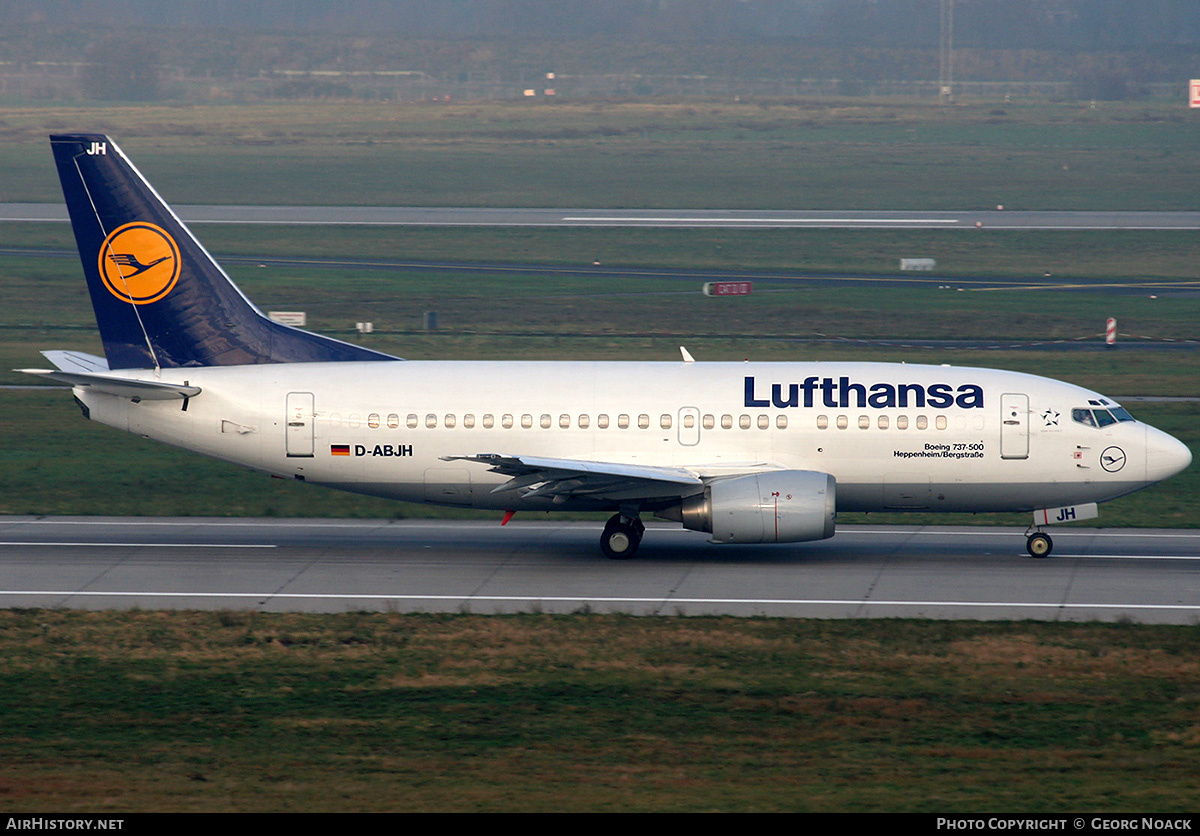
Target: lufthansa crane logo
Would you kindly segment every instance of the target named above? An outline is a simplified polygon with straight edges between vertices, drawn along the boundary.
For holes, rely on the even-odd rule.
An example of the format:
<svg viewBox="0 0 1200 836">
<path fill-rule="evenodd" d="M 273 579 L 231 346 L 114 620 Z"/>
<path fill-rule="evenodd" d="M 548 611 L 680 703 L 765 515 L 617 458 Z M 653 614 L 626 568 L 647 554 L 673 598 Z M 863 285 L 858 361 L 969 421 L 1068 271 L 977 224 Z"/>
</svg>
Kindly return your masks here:
<svg viewBox="0 0 1200 836">
<path fill-rule="evenodd" d="M 1103 469 L 1109 472 L 1116 472 L 1121 470 L 1124 466 L 1126 462 L 1126 455 L 1122 449 L 1116 446 L 1112 446 L 1107 448 L 1101 453 L 1100 462 Z"/>
<path fill-rule="evenodd" d="M 178 247 L 170 235 L 160 227 L 146 222 L 133 222 L 120 227 L 108 235 L 99 252 L 99 273 L 108 290 L 119 299 L 138 305 L 152 303 L 165 297 L 175 285 L 180 273 L 180 259 Z"/>
</svg>

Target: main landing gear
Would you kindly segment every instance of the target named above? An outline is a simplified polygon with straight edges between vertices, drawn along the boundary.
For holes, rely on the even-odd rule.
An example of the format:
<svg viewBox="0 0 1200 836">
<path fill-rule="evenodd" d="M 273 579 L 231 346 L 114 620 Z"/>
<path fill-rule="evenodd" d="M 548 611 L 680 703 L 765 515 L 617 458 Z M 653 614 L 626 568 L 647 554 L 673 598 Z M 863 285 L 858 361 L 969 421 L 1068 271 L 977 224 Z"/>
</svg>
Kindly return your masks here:
<svg viewBox="0 0 1200 836">
<path fill-rule="evenodd" d="M 601 548 L 606 557 L 617 560 L 631 559 L 637 551 L 646 528 L 638 516 L 617 513 L 606 522 L 601 538 Z"/>
</svg>

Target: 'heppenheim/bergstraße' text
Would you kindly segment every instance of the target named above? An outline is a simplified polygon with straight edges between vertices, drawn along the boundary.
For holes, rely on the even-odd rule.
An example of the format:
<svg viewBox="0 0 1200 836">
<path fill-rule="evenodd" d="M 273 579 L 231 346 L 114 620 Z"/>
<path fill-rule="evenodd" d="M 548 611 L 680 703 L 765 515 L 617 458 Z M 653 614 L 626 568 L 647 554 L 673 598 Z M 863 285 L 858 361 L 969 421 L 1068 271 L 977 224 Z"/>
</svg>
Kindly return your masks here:
<svg viewBox="0 0 1200 836">
<path fill-rule="evenodd" d="M 1176 819 L 1161 817 L 1140 817 L 1116 818 L 1094 817 L 1087 819 L 1082 817 L 1070 818 L 953 818 L 937 817 L 936 824 L 938 830 L 1006 830 L 1023 831 L 1046 830 L 1119 830 L 1134 831 L 1193 830 L 1193 820 L 1188 818 Z"/>
</svg>

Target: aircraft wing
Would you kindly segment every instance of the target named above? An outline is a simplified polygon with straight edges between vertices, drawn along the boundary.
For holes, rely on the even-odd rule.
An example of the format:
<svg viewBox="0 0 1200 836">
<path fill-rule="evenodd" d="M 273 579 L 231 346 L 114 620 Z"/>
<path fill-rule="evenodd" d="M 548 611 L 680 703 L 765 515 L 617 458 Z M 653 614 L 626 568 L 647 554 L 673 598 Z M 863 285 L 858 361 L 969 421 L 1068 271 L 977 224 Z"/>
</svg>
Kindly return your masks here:
<svg viewBox="0 0 1200 836">
<path fill-rule="evenodd" d="M 702 478 L 685 468 L 615 463 L 532 456 L 512 456 L 496 454 L 480 454 L 471 456 L 444 456 L 443 461 L 470 461 L 488 465 L 491 471 L 511 477 L 508 481 L 493 489 L 492 493 L 522 491 L 521 498 L 548 497 L 587 497 L 610 500 L 666 498 L 697 493 L 704 483 Z"/>
</svg>

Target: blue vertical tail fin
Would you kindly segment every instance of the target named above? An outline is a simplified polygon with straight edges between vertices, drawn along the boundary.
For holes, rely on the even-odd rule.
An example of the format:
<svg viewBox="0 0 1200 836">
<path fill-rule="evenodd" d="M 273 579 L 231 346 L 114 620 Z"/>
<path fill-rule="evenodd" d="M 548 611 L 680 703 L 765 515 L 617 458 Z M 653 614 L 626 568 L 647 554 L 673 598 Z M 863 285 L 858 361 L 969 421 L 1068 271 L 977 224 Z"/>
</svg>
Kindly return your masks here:
<svg viewBox="0 0 1200 836">
<path fill-rule="evenodd" d="M 50 140 L 109 366 L 114 369 L 241 365 L 269 363 L 394 360 L 388 355 L 280 324 L 268 319 L 248 300 L 109 137 L 96 134 L 51 135 Z"/>
</svg>

